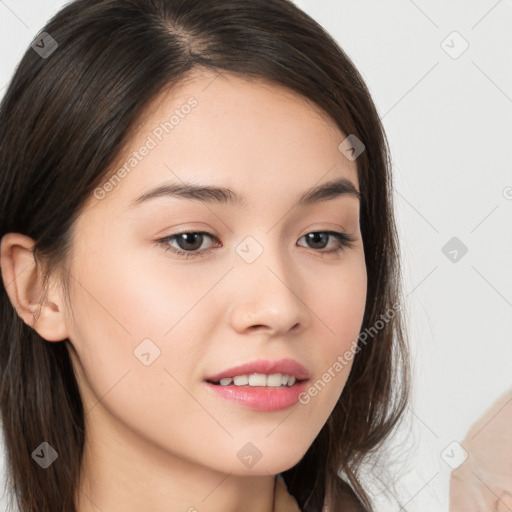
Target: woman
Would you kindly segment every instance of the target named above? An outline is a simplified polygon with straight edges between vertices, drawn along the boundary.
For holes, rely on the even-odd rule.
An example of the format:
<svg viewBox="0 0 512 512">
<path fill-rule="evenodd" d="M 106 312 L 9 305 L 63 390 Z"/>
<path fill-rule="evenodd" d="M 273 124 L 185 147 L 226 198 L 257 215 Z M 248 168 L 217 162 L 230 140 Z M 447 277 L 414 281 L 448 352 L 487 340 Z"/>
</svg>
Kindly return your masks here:
<svg viewBox="0 0 512 512">
<path fill-rule="evenodd" d="M 399 253 L 391 199 L 391 179 L 385 134 L 367 89 L 351 61 L 318 24 L 287 0 L 76 0 L 60 11 L 44 28 L 24 56 L 6 92 L 0 111 L 2 320 L 1 325 L 1 405 L 9 481 L 21 511 L 170 511 L 371 510 L 371 500 L 360 475 L 364 462 L 375 463 L 376 451 L 397 425 L 406 405 L 408 385 L 407 349 L 400 311 Z"/>
</svg>

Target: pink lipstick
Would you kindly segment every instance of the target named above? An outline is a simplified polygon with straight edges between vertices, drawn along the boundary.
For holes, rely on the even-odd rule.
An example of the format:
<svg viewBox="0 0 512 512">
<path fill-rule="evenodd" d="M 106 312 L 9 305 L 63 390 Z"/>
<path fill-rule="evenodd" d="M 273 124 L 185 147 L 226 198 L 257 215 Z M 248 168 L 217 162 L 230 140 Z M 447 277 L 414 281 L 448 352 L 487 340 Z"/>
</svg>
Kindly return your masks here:
<svg viewBox="0 0 512 512">
<path fill-rule="evenodd" d="M 298 402 L 299 395 L 306 389 L 309 373 L 306 367 L 294 360 L 289 358 L 273 361 L 260 359 L 246 364 L 236 366 L 210 376 L 205 379 L 205 383 L 210 390 L 223 398 L 234 401 L 243 406 L 254 410 L 267 411 L 281 410 Z"/>
</svg>

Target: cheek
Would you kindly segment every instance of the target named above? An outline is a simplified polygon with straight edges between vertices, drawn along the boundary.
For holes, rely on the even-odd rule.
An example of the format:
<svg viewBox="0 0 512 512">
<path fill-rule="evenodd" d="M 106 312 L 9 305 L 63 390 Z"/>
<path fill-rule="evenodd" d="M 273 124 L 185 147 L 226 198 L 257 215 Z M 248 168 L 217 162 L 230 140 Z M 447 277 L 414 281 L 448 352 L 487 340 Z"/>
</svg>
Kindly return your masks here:
<svg viewBox="0 0 512 512">
<path fill-rule="evenodd" d="M 134 383 L 127 392 L 128 401 L 124 405 L 131 408 L 136 395 L 149 411 L 153 398 L 147 399 L 142 396 L 143 389 L 149 398 L 159 393 L 170 403 L 186 397 L 178 382 L 186 385 L 204 351 L 204 342 L 208 337 L 208 329 L 215 324 L 215 306 L 210 297 L 203 299 L 218 278 L 209 274 L 186 272 L 178 265 L 174 265 L 163 256 L 135 257 L 136 252 L 114 250 L 109 255 L 106 244 L 96 244 L 104 249 L 100 252 L 83 250 L 80 263 L 73 271 L 75 278 L 72 288 L 73 317 L 71 321 L 72 339 L 90 385 L 98 396 L 102 396 L 114 385 L 121 390 L 125 386 L 115 384 L 121 380 Z M 124 401 L 120 391 L 117 399 Z M 116 241 L 112 241 L 111 246 L 116 248 Z M 117 247 L 124 246 L 119 239 Z M 106 266 L 105 261 L 116 262 Z M 162 409 L 154 405 L 154 411 Z"/>
<path fill-rule="evenodd" d="M 315 314 L 318 327 L 315 331 L 315 343 L 308 344 L 309 358 L 318 361 L 318 372 L 307 391 L 303 403 L 308 403 L 317 410 L 321 410 L 326 420 L 342 392 L 351 370 L 354 358 L 358 350 L 357 341 L 361 329 L 365 308 L 367 289 L 367 276 L 364 258 L 355 253 L 353 259 L 347 260 L 346 265 L 341 265 L 336 276 L 331 275 L 329 279 L 321 279 L 322 289 L 312 294 L 311 308 Z"/>
<path fill-rule="evenodd" d="M 87 329 L 94 329 L 94 333 L 105 339 L 107 328 L 112 341 L 128 337 L 133 342 L 147 338 L 162 340 L 168 339 L 178 327 L 182 327 L 184 319 L 214 283 L 211 275 L 201 275 L 197 272 L 185 271 L 180 266 L 168 261 L 161 254 L 157 258 L 118 253 L 110 259 L 113 263 L 105 265 L 109 261 L 108 253 L 83 255 L 84 264 L 80 269 L 78 280 L 83 286 L 77 284 L 74 310 L 83 312 L 83 316 L 95 320 L 95 325 L 86 325 Z"/>
<path fill-rule="evenodd" d="M 367 289 L 367 274 L 364 259 L 355 255 L 344 265 L 340 265 L 339 272 L 323 278 L 318 285 L 322 287 L 312 294 L 314 307 L 318 311 L 326 334 L 323 346 L 326 354 L 331 355 L 335 352 L 344 351 L 358 336 L 362 323 L 365 308 Z"/>
<path fill-rule="evenodd" d="M 106 433 L 109 424 L 106 411 L 122 425 L 160 448 L 196 456 L 198 438 L 205 437 L 204 429 L 214 429 L 219 427 L 191 396 L 190 376 L 194 371 L 194 362 L 199 356 L 199 336 L 191 331 L 190 321 L 194 316 L 193 308 L 205 291 L 179 283 L 178 275 L 172 284 L 156 278 L 156 272 L 143 272 L 131 259 L 118 260 L 113 267 L 100 266 L 92 256 L 76 275 L 71 294 L 75 325 L 70 338 L 78 355 L 78 378 L 84 402 L 84 409 L 89 425 L 101 425 Z M 215 451 L 210 457 L 219 457 Z"/>
<path fill-rule="evenodd" d="M 118 261 L 114 268 L 99 267 L 91 260 L 91 268 L 101 269 L 90 273 L 84 269 L 80 278 L 84 284 L 74 287 L 72 298 L 74 317 L 76 325 L 72 339 L 88 382 L 97 397 L 96 401 L 106 393 L 114 406 L 128 415 L 152 414 L 163 410 L 161 400 L 174 408 L 178 407 L 185 412 L 194 405 L 178 383 L 188 385 L 187 380 L 194 371 L 194 361 L 199 359 L 204 346 L 201 342 L 201 336 L 205 337 L 201 322 L 196 318 L 194 308 L 206 291 L 196 286 L 190 286 L 179 282 L 179 276 L 159 275 L 153 271 L 144 272 L 134 261 L 127 258 Z"/>
</svg>

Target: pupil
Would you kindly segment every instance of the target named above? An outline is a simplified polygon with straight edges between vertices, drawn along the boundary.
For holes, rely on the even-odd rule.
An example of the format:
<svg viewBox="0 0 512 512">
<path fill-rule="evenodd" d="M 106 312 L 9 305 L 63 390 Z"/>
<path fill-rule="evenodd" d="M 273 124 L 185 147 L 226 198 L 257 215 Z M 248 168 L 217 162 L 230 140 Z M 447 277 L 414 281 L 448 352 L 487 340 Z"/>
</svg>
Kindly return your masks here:
<svg viewBox="0 0 512 512">
<path fill-rule="evenodd" d="M 326 233 L 316 232 L 315 233 L 311 233 L 308 235 L 308 239 L 311 241 L 312 238 L 313 240 L 313 244 L 317 243 L 315 239 L 318 237 L 322 238 L 326 238 L 328 236 Z M 323 245 L 322 243 L 321 245 Z M 322 248 L 321 246 L 320 248 Z"/>
<path fill-rule="evenodd" d="M 181 235 L 184 238 L 179 238 L 180 242 L 184 240 L 187 244 L 193 243 L 192 239 L 195 237 L 202 237 L 202 235 L 198 233 L 194 233 L 190 234 L 185 233 Z M 199 238 L 199 244 L 197 244 L 197 239 L 194 247 L 185 247 L 188 249 L 196 249 L 200 247 L 201 245 L 202 240 L 203 239 Z"/>
</svg>

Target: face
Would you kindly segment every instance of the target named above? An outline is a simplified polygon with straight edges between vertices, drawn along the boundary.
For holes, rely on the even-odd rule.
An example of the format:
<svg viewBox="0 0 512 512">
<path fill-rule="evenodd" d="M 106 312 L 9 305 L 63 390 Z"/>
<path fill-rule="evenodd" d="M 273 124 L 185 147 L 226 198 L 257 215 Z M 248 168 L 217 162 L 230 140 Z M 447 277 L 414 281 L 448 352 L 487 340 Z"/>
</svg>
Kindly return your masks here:
<svg viewBox="0 0 512 512">
<path fill-rule="evenodd" d="M 83 397 L 87 423 L 114 425 L 119 439 L 144 441 L 170 460 L 180 459 L 227 473 L 261 475 L 279 473 L 299 462 L 325 423 L 343 390 L 352 362 L 339 363 L 339 357 L 352 348 L 361 327 L 366 296 L 366 271 L 359 222 L 359 201 L 356 195 L 339 192 L 298 201 L 310 189 L 343 178 L 359 188 L 355 161 L 348 160 L 337 147 L 346 137 L 326 115 L 309 101 L 288 90 L 262 81 L 252 82 L 231 75 L 217 76 L 200 73 L 154 100 L 114 170 L 115 176 L 100 183 L 74 226 L 72 254 L 69 260 L 71 309 L 66 312 L 71 357 Z M 189 184 L 232 190 L 192 197 L 152 191 L 160 187 Z M 220 373 L 235 367 L 256 362 L 262 365 L 230 371 L 220 385 Z M 282 387 L 284 374 L 296 377 L 294 385 Z M 244 375 L 256 374 L 247 385 Z M 344 245 L 345 236 L 352 238 L 350 245 Z M 228 376 L 239 376 L 230 384 Z"/>
</svg>

